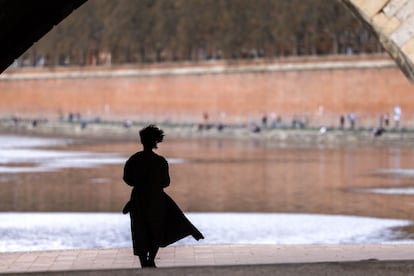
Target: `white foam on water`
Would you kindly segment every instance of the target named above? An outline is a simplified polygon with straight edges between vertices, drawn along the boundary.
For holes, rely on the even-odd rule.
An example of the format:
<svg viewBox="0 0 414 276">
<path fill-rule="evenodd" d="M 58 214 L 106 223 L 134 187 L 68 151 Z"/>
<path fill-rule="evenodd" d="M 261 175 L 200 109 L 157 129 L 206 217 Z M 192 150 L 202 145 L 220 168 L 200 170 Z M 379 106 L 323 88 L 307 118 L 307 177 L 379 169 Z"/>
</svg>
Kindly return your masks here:
<svg viewBox="0 0 414 276">
<path fill-rule="evenodd" d="M 87 168 L 96 167 L 109 164 L 121 164 L 125 162 L 127 158 L 119 155 L 108 153 L 95 153 L 79 151 L 51 150 L 41 148 L 51 146 L 64 146 L 73 142 L 67 139 L 55 139 L 30 137 L 10 136 L 0 136 L 0 173 L 29 173 L 54 171 L 65 168 Z M 26 165 L 18 166 L 23 163 L 31 165 L 29 166 Z"/>
<path fill-rule="evenodd" d="M 411 178 L 414 177 L 414 169 L 404 168 L 393 168 L 391 169 L 379 169 L 375 172 L 383 175 L 396 176 Z"/>
<path fill-rule="evenodd" d="M 103 165 L 118 164 L 123 164 L 127 160 L 128 156 L 120 156 L 116 154 L 106 153 L 96 153 L 77 151 L 53 150 L 43 149 L 40 147 L 55 146 L 57 145 L 62 146 L 72 143 L 72 140 L 64 139 L 54 139 L 33 137 L 7 136 L 0 136 L 0 173 L 8 174 L 45 172 L 55 171 L 66 168 L 91 168 Z M 185 162 L 185 159 L 175 158 L 169 158 L 168 161 L 171 164 L 180 164 Z M 32 165 L 18 166 L 23 163 Z"/>
<path fill-rule="evenodd" d="M 0 149 L 23 148 L 45 147 L 52 146 L 66 145 L 73 142 L 71 139 L 55 138 L 28 137 L 23 136 L 5 135 L 0 135 Z"/>
<path fill-rule="evenodd" d="M 181 245 L 192 244 L 335 244 L 360 243 L 383 243 L 394 242 L 397 234 L 390 228 L 410 225 L 412 222 L 407 220 L 385 219 L 352 216 L 266 213 L 188 213 L 187 216 L 204 235 L 205 239 L 198 242 L 189 237 L 176 243 Z M 115 213 L 0 213 L 0 252 L 70 249 L 131 247 L 130 225 L 129 216 Z M 412 242 L 409 240 L 400 240 L 397 242 Z"/>
<path fill-rule="evenodd" d="M 371 193 L 381 194 L 392 195 L 414 195 L 414 187 L 393 187 L 391 188 L 381 188 L 361 189 L 356 189 L 354 190 L 358 192 Z"/>
<path fill-rule="evenodd" d="M 167 158 L 168 163 L 171 164 L 181 164 L 187 162 L 187 160 L 186 159 L 178 158 Z"/>
<path fill-rule="evenodd" d="M 381 194 L 392 195 L 414 195 L 414 187 L 392 187 L 370 188 L 364 188 L 352 189 L 356 192 L 369 193 Z M 414 178 L 414 169 L 404 168 L 386 168 L 388 169 L 382 168 L 384 169 L 379 169 L 375 171 L 375 174 L 382 175 L 399 178 Z"/>
</svg>

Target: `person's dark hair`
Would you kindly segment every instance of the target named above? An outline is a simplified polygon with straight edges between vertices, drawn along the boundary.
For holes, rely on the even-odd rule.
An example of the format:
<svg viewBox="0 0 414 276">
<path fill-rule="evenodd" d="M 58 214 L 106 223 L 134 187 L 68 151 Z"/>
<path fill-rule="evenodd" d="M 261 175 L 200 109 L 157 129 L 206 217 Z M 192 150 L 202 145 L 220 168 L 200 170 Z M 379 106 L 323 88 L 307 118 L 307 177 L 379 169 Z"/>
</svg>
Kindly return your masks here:
<svg viewBox="0 0 414 276">
<path fill-rule="evenodd" d="M 144 146 L 145 147 L 157 148 L 157 143 L 158 143 L 162 142 L 165 135 L 164 136 L 164 131 L 152 124 L 142 129 L 139 133 L 141 142 Z"/>
</svg>

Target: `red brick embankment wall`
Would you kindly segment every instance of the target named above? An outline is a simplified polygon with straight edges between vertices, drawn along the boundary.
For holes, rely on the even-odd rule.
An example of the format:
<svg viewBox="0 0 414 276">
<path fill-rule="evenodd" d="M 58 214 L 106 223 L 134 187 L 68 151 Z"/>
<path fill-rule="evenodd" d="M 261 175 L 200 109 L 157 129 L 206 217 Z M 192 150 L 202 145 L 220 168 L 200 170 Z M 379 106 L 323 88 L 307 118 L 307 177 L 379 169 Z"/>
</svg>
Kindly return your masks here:
<svg viewBox="0 0 414 276">
<path fill-rule="evenodd" d="M 261 114 L 274 112 L 281 115 L 283 119 L 295 116 L 307 116 L 311 122 L 322 121 L 337 122 L 341 113 L 355 112 L 359 119 L 375 125 L 380 114 L 387 112 L 391 114 L 394 105 L 400 105 L 403 112 L 403 122 L 410 125 L 414 115 L 414 87 L 390 60 L 384 59 L 379 63 L 360 65 L 367 60 L 345 60 L 331 64 L 321 58 L 311 62 L 288 64 L 272 64 L 259 67 L 251 65 L 235 66 L 206 66 L 157 69 L 120 68 L 90 69 L 41 70 L 5 72 L 0 79 L 0 115 L 7 116 L 14 114 L 22 116 L 33 115 L 49 116 L 77 111 L 83 115 L 92 116 L 158 120 L 170 119 L 177 120 L 201 121 L 203 112 L 208 112 L 212 120 L 222 119 L 234 122 L 260 118 Z"/>
</svg>

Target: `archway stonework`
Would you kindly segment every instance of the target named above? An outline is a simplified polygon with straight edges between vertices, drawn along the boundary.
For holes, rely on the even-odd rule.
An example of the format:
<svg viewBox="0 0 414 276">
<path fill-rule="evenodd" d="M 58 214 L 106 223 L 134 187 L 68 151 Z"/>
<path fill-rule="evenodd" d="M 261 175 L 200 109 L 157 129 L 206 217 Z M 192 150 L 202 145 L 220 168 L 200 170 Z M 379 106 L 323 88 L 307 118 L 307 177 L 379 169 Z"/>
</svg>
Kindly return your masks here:
<svg viewBox="0 0 414 276">
<path fill-rule="evenodd" d="M 414 83 L 414 0 L 341 0 L 344 4 L 376 34 L 384 48 L 388 51 L 393 58 L 407 77 Z"/>
</svg>

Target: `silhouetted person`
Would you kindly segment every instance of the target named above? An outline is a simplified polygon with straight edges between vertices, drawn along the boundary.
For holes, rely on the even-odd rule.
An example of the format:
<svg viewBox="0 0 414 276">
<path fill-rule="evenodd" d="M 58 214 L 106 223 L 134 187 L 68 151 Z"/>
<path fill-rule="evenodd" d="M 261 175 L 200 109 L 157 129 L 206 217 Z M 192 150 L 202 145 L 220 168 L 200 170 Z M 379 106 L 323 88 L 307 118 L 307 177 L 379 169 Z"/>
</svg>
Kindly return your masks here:
<svg viewBox="0 0 414 276">
<path fill-rule="evenodd" d="M 197 230 L 185 216 L 172 199 L 163 191 L 170 183 L 168 164 L 165 158 L 153 152 L 153 149 L 157 148 L 157 144 L 163 141 L 164 135 L 162 130 L 153 125 L 151 125 L 139 131 L 141 142 L 143 145 L 143 151 L 137 152 L 128 159 L 125 165 L 123 179 L 128 185 L 133 187 L 130 200 L 125 206 L 123 212 L 125 214 L 129 212 L 131 220 L 131 227 L 134 255 L 138 255 L 142 267 L 155 267 L 155 258 L 160 246 L 164 247 L 185 237 L 191 235 L 197 240 L 204 238 L 202 234 Z"/>
</svg>

